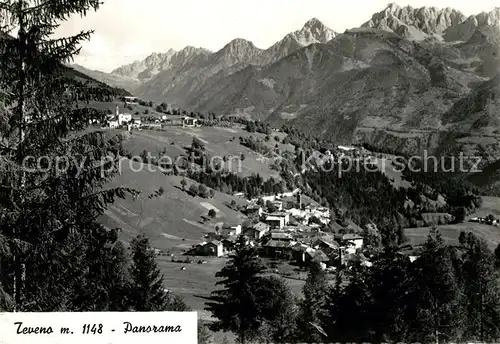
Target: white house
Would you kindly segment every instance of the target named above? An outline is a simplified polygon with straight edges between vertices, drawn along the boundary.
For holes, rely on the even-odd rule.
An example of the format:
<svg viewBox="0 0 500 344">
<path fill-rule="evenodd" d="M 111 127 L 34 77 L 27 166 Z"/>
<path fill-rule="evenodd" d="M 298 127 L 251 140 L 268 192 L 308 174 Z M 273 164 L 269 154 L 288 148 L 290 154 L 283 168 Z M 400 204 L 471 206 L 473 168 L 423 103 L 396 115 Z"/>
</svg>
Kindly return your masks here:
<svg viewBox="0 0 500 344">
<path fill-rule="evenodd" d="M 310 214 L 310 213 L 304 210 L 299 209 L 295 208 L 292 208 L 286 211 L 291 215 L 289 216 L 291 216 L 295 218 L 298 222 L 303 224 L 307 224 L 311 215 Z"/>
<path fill-rule="evenodd" d="M 138 116 L 133 116 L 132 118 L 133 122 L 133 126 L 137 128 L 138 128 L 142 125 L 142 121 L 140 117 Z"/>
<path fill-rule="evenodd" d="M 308 213 L 310 217 L 315 217 L 319 219 L 323 224 L 327 225 L 330 221 L 330 209 L 325 207 L 315 207 L 307 206 L 305 209 L 307 213 Z"/>
<path fill-rule="evenodd" d="M 130 114 L 120 113 L 118 105 L 116 105 L 115 112 L 115 117 L 117 118 L 118 122 L 119 125 L 121 126 L 130 122 L 132 118 L 132 115 Z"/>
<path fill-rule="evenodd" d="M 285 224 L 284 222 L 285 222 L 283 217 L 269 215 L 269 216 L 266 217 L 265 222 L 272 228 L 276 228 L 281 229 L 283 228 Z"/>
<path fill-rule="evenodd" d="M 287 213 L 281 212 L 277 212 L 268 215 L 265 220 L 265 222 L 271 226 L 273 228 L 277 228 L 281 229 L 286 225 L 288 224 L 290 220 L 290 215 Z"/>
<path fill-rule="evenodd" d="M 263 236 L 269 232 L 270 226 L 267 224 L 260 222 L 245 230 L 244 233 L 247 237 L 257 240 L 260 240 Z"/>
<path fill-rule="evenodd" d="M 115 129 L 119 127 L 119 123 L 118 120 L 112 120 L 108 121 L 108 123 L 110 129 Z"/>
<path fill-rule="evenodd" d="M 282 217 L 284 220 L 284 224 L 285 226 L 289 224 L 290 220 L 290 214 L 286 212 L 276 212 L 269 215 L 274 216 Z"/>
<path fill-rule="evenodd" d="M 138 98 L 129 96 L 125 96 L 124 98 L 123 96 L 124 101 L 128 104 L 138 104 L 139 101 Z"/>
<path fill-rule="evenodd" d="M 261 199 L 265 202 L 269 201 L 273 201 L 277 198 L 276 197 L 275 195 L 271 195 L 269 196 L 262 196 Z"/>
<path fill-rule="evenodd" d="M 271 202 L 275 208 L 276 208 L 278 212 L 279 211 L 283 210 L 283 202 L 279 201 L 271 201 Z"/>
<path fill-rule="evenodd" d="M 127 124 L 132 120 L 132 116 L 131 114 L 127 114 L 123 113 L 118 115 L 118 119 L 119 125 L 122 125 Z"/>
<path fill-rule="evenodd" d="M 363 247 L 363 237 L 355 234 L 343 234 L 339 235 L 335 235 L 335 239 L 339 242 L 341 246 L 346 247 L 347 247 L 347 251 L 350 253 L 354 253 L 355 252 Z"/>
<path fill-rule="evenodd" d="M 188 127 L 194 127 L 198 126 L 198 119 L 186 116 L 183 120 L 183 126 Z"/>
<path fill-rule="evenodd" d="M 224 255 L 224 251 L 222 242 L 215 240 L 207 242 L 203 242 L 197 245 L 192 249 L 189 252 L 189 254 L 194 255 L 209 256 L 213 256 L 220 257 Z"/>
<path fill-rule="evenodd" d="M 280 195 L 283 197 L 290 197 L 295 196 L 299 191 L 300 193 L 300 189 L 298 188 L 296 188 L 296 189 L 290 192 L 285 192 Z"/>
<path fill-rule="evenodd" d="M 226 236 L 237 236 L 241 234 L 241 231 L 242 229 L 240 224 L 236 225 L 224 224 L 222 227 L 221 231 L 221 235 Z"/>
<path fill-rule="evenodd" d="M 292 209 L 288 209 L 287 211 L 290 215 L 294 217 L 298 217 L 300 218 L 304 217 L 308 215 L 308 214 L 309 213 L 304 210 L 299 209 L 295 208 L 290 208 Z"/>
</svg>

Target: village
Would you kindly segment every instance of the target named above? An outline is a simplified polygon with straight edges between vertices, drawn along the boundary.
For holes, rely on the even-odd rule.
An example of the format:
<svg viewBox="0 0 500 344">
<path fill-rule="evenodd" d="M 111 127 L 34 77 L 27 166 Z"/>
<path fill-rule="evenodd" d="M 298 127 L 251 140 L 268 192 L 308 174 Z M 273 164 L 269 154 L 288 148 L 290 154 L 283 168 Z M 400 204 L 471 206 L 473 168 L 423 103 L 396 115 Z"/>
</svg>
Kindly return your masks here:
<svg viewBox="0 0 500 344">
<path fill-rule="evenodd" d="M 215 222 L 215 210 L 209 211 L 208 216 L 202 216 L 204 226 L 208 222 L 213 231 L 205 235 L 198 244 L 183 250 L 186 256 L 224 258 L 234 252 L 238 237 L 244 235 L 247 244 L 257 249 L 260 257 L 272 260 L 284 262 L 306 268 L 311 262 L 318 262 L 326 271 L 333 271 L 352 262 L 370 266 L 371 251 L 362 234 L 366 231 L 353 222 L 341 225 L 335 221 L 330 209 L 321 205 L 302 195 L 300 189 L 292 191 L 274 195 L 269 195 L 249 200 L 244 193 L 234 193 L 233 196 L 241 198 L 245 205 L 236 207 L 237 211 L 245 215 L 247 219 L 236 222 Z M 209 124 L 202 119 L 189 116 L 184 112 L 171 110 L 156 116 L 149 116 L 146 112 L 141 115 L 120 112 L 117 104 L 114 114 L 108 114 L 104 123 L 104 128 L 113 129 L 119 128 L 127 130 L 164 130 L 172 125 L 187 128 L 198 128 Z M 306 167 L 314 170 L 328 161 L 337 162 L 345 161 L 350 164 L 354 162 L 390 167 L 394 159 L 392 155 L 373 152 L 360 145 L 339 145 L 323 152 L 313 151 L 309 160 L 313 163 Z M 468 222 L 475 222 L 499 227 L 499 221 L 491 216 L 484 218 L 469 218 Z M 418 258 L 418 250 L 413 247 L 404 248 L 400 250 L 413 261 Z M 123 101 L 127 105 L 145 102 L 133 97 L 124 97 Z M 394 183 L 395 173 L 388 173 L 389 180 Z M 272 132 L 279 132 L 278 128 L 272 128 Z M 177 260 L 185 263 L 191 259 Z M 400 179 L 396 184 L 405 185 Z"/>
<path fill-rule="evenodd" d="M 191 128 L 200 127 L 201 123 L 199 119 L 184 115 L 162 114 L 161 117 L 154 117 L 150 116 L 146 113 L 142 114 L 143 115 L 137 113 L 134 115 L 130 113 L 121 113 L 117 104 L 114 112 L 107 115 L 101 129 L 117 129 L 119 128 L 129 130 L 127 131 L 145 129 L 156 130 L 160 129 L 164 126 L 179 126 Z M 143 101 L 134 97 L 123 97 L 123 99 L 125 106 L 136 105 Z M 98 121 L 94 121 L 93 124 L 99 123 Z"/>
<path fill-rule="evenodd" d="M 154 119 L 150 121 L 143 121 L 144 115 L 134 115 L 127 113 L 120 113 L 117 105 L 115 115 L 107 115 L 105 128 L 114 129 L 123 128 L 129 131 L 133 129 L 139 130 L 142 129 L 161 129 L 163 125 L 174 126 L 190 127 L 192 128 L 200 126 L 199 120 L 188 116 L 162 115 L 161 118 Z"/>
<path fill-rule="evenodd" d="M 363 237 L 354 233 L 333 234 L 325 230 L 326 226 L 330 224 L 331 218 L 330 209 L 313 203 L 303 204 L 300 189 L 290 192 L 248 200 L 248 204 L 240 209 L 248 218 L 244 223 L 222 223 L 215 225 L 214 232 L 208 233 L 201 242 L 190 249 L 185 255 L 198 256 L 225 257 L 233 252 L 239 235 L 243 235 L 246 240 L 246 244 L 256 248 L 260 257 L 283 261 L 296 265 L 305 267 L 312 262 L 318 262 L 324 270 L 335 270 L 338 266 L 346 264 L 350 261 L 357 261 L 364 265 L 370 266 L 370 261 L 362 254 L 363 244 Z"/>
</svg>

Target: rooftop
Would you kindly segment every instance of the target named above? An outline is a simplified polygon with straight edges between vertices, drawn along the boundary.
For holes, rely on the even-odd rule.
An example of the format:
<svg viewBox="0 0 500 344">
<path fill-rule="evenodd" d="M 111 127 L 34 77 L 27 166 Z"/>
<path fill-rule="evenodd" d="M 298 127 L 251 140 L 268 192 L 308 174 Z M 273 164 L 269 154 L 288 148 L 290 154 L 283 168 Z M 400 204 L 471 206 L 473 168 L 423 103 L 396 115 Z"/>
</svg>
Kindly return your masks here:
<svg viewBox="0 0 500 344">
<path fill-rule="evenodd" d="M 256 204 L 249 204 L 251 205 L 247 205 L 246 209 L 257 209 L 262 208 L 260 205 Z"/>
<path fill-rule="evenodd" d="M 281 216 L 278 216 L 270 215 L 266 217 L 266 221 L 280 221 L 285 217 Z"/>
<path fill-rule="evenodd" d="M 363 237 L 359 235 L 355 234 L 348 233 L 350 234 L 339 234 L 335 235 L 335 238 L 341 240 L 356 240 L 363 239 Z"/>
<path fill-rule="evenodd" d="M 279 232 L 278 233 L 274 232 L 275 233 L 271 233 L 271 235 L 270 235 L 272 239 L 287 239 L 291 240 L 292 238 L 292 236 L 291 235 L 287 233 L 283 233 Z"/>
<path fill-rule="evenodd" d="M 256 224 L 251 228 L 258 231 L 259 231 L 259 232 L 268 230 L 269 229 L 269 225 L 268 225 L 264 223 L 260 222 Z"/>
<path fill-rule="evenodd" d="M 269 216 L 273 216 L 282 217 L 286 216 L 289 214 L 286 212 L 274 212 L 270 214 L 269 215 Z"/>
<path fill-rule="evenodd" d="M 314 242 L 317 243 L 323 243 L 331 248 L 338 248 L 338 244 L 335 242 L 331 242 L 324 239 L 318 239 Z"/>
<path fill-rule="evenodd" d="M 235 228 L 241 225 L 238 224 L 234 224 L 226 223 L 224 224 L 223 224 L 222 228 L 225 229 L 230 229 Z"/>
<path fill-rule="evenodd" d="M 310 257 L 314 260 L 323 261 L 327 261 L 331 260 L 329 258 L 323 251 L 319 250 L 314 250 L 316 251 L 306 251 L 306 254 L 310 255 Z"/>
<path fill-rule="evenodd" d="M 291 247 L 291 243 L 287 242 L 280 241 L 274 240 L 270 240 L 263 246 L 266 247 Z"/>
</svg>

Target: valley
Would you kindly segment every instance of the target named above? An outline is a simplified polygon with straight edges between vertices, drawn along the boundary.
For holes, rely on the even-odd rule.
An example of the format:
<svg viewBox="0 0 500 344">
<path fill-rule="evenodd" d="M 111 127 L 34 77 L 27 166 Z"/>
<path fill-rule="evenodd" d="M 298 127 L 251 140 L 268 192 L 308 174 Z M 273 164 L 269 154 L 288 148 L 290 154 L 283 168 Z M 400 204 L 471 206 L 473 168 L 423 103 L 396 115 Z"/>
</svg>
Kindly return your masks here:
<svg viewBox="0 0 500 344">
<path fill-rule="evenodd" d="M 216 281 L 215 275 L 228 262 L 236 239 L 230 228 L 249 234 L 280 217 L 267 202 L 257 203 L 259 197 L 274 199 L 273 193 L 262 193 L 261 185 L 272 177 L 283 191 L 301 190 L 301 202 L 287 199 L 279 209 L 292 219 L 283 226 L 273 227 L 261 238 L 251 241 L 264 261 L 268 274 L 283 277 L 296 297 L 303 297 L 302 289 L 306 275 L 297 252 L 324 257 L 322 263 L 332 284 L 335 269 L 357 262 L 370 266 L 370 259 L 381 246 L 396 245 L 401 253 L 415 260 L 437 229 L 447 245 L 458 247 L 462 233 L 472 233 L 493 251 L 500 243 L 500 202 L 498 164 L 500 160 L 499 74 L 500 30 L 494 23 L 498 9 L 482 14 L 489 19 L 472 21 L 453 9 L 417 9 L 391 4 L 360 27 L 335 33 L 315 18 L 268 49 L 260 49 L 245 39 L 234 39 L 217 52 L 194 47 L 153 54 L 144 60 L 120 67 L 108 74 L 87 70 L 88 75 L 128 90 L 143 101 L 93 104 L 108 113 L 130 113 L 135 120 L 141 119 L 138 129 L 106 129 L 109 135 L 119 134 L 122 138 L 121 145 L 127 156 L 111 186 L 125 186 L 140 190 L 142 196 L 120 200 L 107 209 L 100 221 L 108 228 L 122 228 L 120 237 L 126 245 L 138 234 L 145 233 L 158 253 L 157 261 L 170 292 L 183 298 L 187 305 L 198 311 L 200 320 L 211 322 L 215 319 L 206 309 Z M 462 155 L 481 161 L 479 173 L 413 173 L 397 170 L 394 163 L 424 154 L 448 159 Z M 186 171 L 158 171 L 158 158 L 163 156 L 172 161 L 180 157 L 194 157 L 197 162 Z M 331 212 L 327 222 L 302 221 L 302 198 L 311 207 L 327 207 Z M 336 177 L 320 170 L 330 167 L 332 156 L 338 169 L 355 162 L 361 171 L 346 171 Z M 217 157 L 224 168 L 222 173 L 207 169 L 196 159 Z M 341 239 L 346 235 L 360 236 L 364 243 L 355 252 Z M 183 118 L 195 118 L 199 126 L 172 125 Z M 273 237 L 287 234 L 293 239 L 283 243 Z M 227 175 L 232 173 L 238 181 L 229 187 Z M 248 207 L 260 208 L 258 217 L 247 212 Z M 256 190 L 252 188 L 255 176 L 262 178 Z M 311 164 L 302 167 L 298 162 L 302 157 Z M 495 218 L 490 224 L 478 219 Z M 146 161 L 146 153 L 150 153 L 154 159 Z M 202 189 L 214 191 L 210 197 Z M 417 166 L 407 163 L 406 170 Z"/>
<path fill-rule="evenodd" d="M 309 3 L 293 21 L 285 10 L 301 7 L 290 1 L 272 24 L 284 31 L 266 32 L 263 17 L 253 21 L 248 7 L 221 6 L 225 14 L 218 17 L 209 11 L 219 5 L 179 7 L 148 3 L 147 19 L 161 12 L 161 21 L 130 24 L 147 5 L 122 6 L 108 2 L 114 21 L 93 16 L 88 23 L 101 29 L 94 40 L 78 48 L 93 32 L 51 40 L 60 21 L 77 26 L 71 17 L 99 9 L 99 2 L 84 0 L 72 3 L 24 1 L 5 2 L 0 54 L 0 312 L 67 312 L 153 312 L 196 312 L 198 344 L 333 342 L 415 343 L 496 342 L 500 335 L 500 7 L 469 16 L 452 8 L 398 6 L 393 2 L 362 19 L 355 7 L 336 16 L 358 15 L 354 27 L 334 30 L 310 14 L 324 10 Z M 258 31 L 269 40 L 264 48 L 242 36 Z M 228 29 L 228 23 L 238 24 L 248 19 L 248 31 Z M 117 61 L 132 61 L 132 56 L 148 56 L 123 66 Z M 216 49 L 199 48 L 199 38 Z M 68 63 L 77 54 L 80 65 Z M 87 67 L 106 66 L 106 72 Z"/>
<path fill-rule="evenodd" d="M 221 119 L 219 123 L 227 126 L 221 127 L 213 123 L 194 128 L 162 124 L 161 129 L 153 130 L 142 129 L 129 131 L 121 129 L 104 129 L 108 136 L 119 135 L 122 139 L 121 144 L 129 156 L 120 163 L 120 174 L 113 179 L 111 186 L 125 186 L 141 191 L 141 195 L 135 199 L 130 197 L 117 201 L 107 209 L 101 221 L 107 228 L 121 227 L 120 237 L 126 245 L 137 235 L 142 233 L 148 236 L 153 247 L 159 251 L 158 264 L 165 277 L 165 285 L 172 293 L 182 296 L 188 305 L 199 312 L 200 319 L 211 321 L 210 314 L 203 309 L 216 281 L 215 273 L 221 269 L 227 261 L 227 255 L 219 257 L 201 256 L 190 258 L 186 253 L 201 242 L 206 241 L 206 235 L 213 235 L 216 227 L 227 223 L 244 225 L 255 220 L 243 211 L 250 201 L 234 192 L 215 190 L 213 197 L 206 198 L 192 195 L 186 192 L 192 184 L 197 187 L 200 183 L 186 176 L 172 174 L 171 170 L 162 172 L 158 166 L 145 163 L 139 157 L 144 150 L 155 156 L 165 155 L 171 158 L 186 155 L 195 138 L 203 144 L 204 152 L 213 156 L 244 157 L 239 170 L 228 170 L 243 178 L 258 174 L 265 179 L 271 178 L 282 179 L 284 173 L 272 168 L 274 159 L 265 156 L 241 144 L 240 138 L 257 138 L 265 142 L 271 151 L 288 152 L 280 160 L 290 164 L 297 151 L 297 146 L 289 142 L 295 134 L 286 139 L 289 135 L 282 131 L 271 131 L 269 135 L 257 132 L 249 132 L 246 125 L 238 123 L 229 124 Z M 489 225 L 469 222 L 472 217 L 500 216 L 500 198 L 484 196 L 480 207 L 466 217 L 463 222 L 455 224 L 438 224 L 437 227 L 448 244 L 457 244 L 460 231 L 471 232 L 486 240 L 492 250 L 500 243 L 500 228 Z M 393 164 L 397 155 L 364 150 L 368 160 L 375 164 L 395 189 L 413 190 L 414 186 Z M 404 229 L 406 240 L 403 244 L 418 248 L 427 238 L 431 226 Z M 341 218 L 336 216 L 330 226 L 322 227 L 321 232 L 345 230 Z M 284 276 L 296 295 L 300 297 L 303 281 Z M 144 114 L 144 110 L 134 106 L 132 111 L 141 112 L 143 117 L 151 115 L 159 120 L 163 115 L 154 111 Z M 365 235 L 364 229 L 354 222 L 346 227 Z M 119 102 L 98 104 L 102 109 L 113 109 Z M 334 149 L 336 154 L 343 152 L 349 156 L 355 151 L 344 151 L 350 147 Z M 291 233 L 299 233 L 305 230 L 289 226 L 285 229 Z M 163 192 L 159 196 L 148 198 L 161 188 Z M 211 208 L 216 212 L 212 219 L 208 215 Z M 334 208 L 342 208 L 343 204 L 337 203 Z M 205 260 L 205 264 L 195 264 L 199 260 Z M 278 266 L 287 267 L 283 260 Z"/>
<path fill-rule="evenodd" d="M 299 30 L 288 35 L 268 49 L 260 49 L 245 39 L 235 39 L 215 53 L 201 48 L 187 47 L 179 52 L 171 50 L 116 69 L 106 78 L 131 78 L 135 80 L 127 89 L 136 95 L 148 99 L 170 103 L 177 107 L 198 111 L 213 112 L 219 115 L 238 115 L 268 121 L 278 127 L 285 124 L 346 144 L 364 142 L 414 155 L 424 150 L 440 153 L 462 150 L 472 154 L 485 153 L 491 162 L 500 159 L 498 104 L 500 86 L 499 79 L 500 28 L 495 21 L 499 16 L 498 9 L 467 18 L 460 12 L 449 9 L 401 7 L 391 3 L 358 28 L 349 29 L 342 33 L 334 32 L 314 17 Z"/>
</svg>

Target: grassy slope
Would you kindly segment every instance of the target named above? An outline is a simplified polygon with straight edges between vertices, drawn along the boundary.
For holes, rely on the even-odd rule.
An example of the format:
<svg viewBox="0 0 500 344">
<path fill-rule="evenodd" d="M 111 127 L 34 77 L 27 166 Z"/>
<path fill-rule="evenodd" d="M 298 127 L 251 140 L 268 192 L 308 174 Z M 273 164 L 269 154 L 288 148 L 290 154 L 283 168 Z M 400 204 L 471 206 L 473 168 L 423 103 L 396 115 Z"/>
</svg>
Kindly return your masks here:
<svg viewBox="0 0 500 344">
<path fill-rule="evenodd" d="M 153 172 L 147 170 L 148 165 L 124 159 L 121 166 L 122 173 L 112 181 L 111 186 L 126 186 L 142 191 L 142 196 L 135 200 L 131 196 L 124 200 L 119 200 L 108 208 L 102 220 L 104 224 L 110 227 L 122 227 L 122 239 L 127 242 L 139 233 L 144 233 L 149 236 L 154 247 L 164 250 L 171 250 L 179 252 L 200 241 L 205 232 L 214 231 L 215 223 L 221 221 L 239 221 L 245 217 L 227 207 L 223 204 L 233 199 L 240 203 L 243 201 L 230 196 L 216 192 L 214 199 L 203 199 L 199 197 L 193 197 L 181 190 L 180 182 L 183 177 L 171 176 L 166 176 L 159 171 Z M 218 209 L 217 218 L 212 222 L 204 225 L 198 222 L 201 215 L 207 215 L 209 204 Z M 148 199 L 148 195 L 158 190 L 161 186 L 165 189 L 164 194 L 158 198 Z M 193 181 L 186 179 L 189 186 Z"/>
<path fill-rule="evenodd" d="M 199 241 L 204 232 L 212 231 L 216 224 L 204 225 L 198 223 L 201 215 L 207 215 L 209 209 L 212 205 L 219 210 L 218 220 L 241 221 L 242 215 L 228 208 L 224 204 L 235 200 L 242 203 L 240 199 L 217 192 L 214 199 L 204 199 L 191 196 L 179 189 L 182 177 L 164 175 L 156 166 L 151 166 L 149 172 L 147 166 L 136 162 L 132 163 L 128 160 L 123 160 L 121 170 L 121 175 L 116 176 L 111 185 L 116 186 L 121 185 L 131 187 L 144 192 L 143 200 L 119 200 L 114 204 L 110 206 L 103 220 L 105 224 L 111 227 L 122 227 L 125 241 L 142 231 L 149 235 L 157 248 L 168 249 L 176 247 L 186 248 Z M 199 128 L 195 129 L 172 127 L 165 131 L 133 131 L 128 140 L 124 142 L 124 147 L 134 155 L 138 155 L 145 149 L 154 154 L 161 149 L 166 148 L 168 154 L 173 160 L 178 156 L 184 153 L 183 147 L 191 144 L 193 137 L 198 137 L 205 142 L 207 151 L 213 155 L 238 155 L 242 153 L 247 157 L 241 164 L 241 175 L 248 175 L 254 173 L 259 173 L 266 178 L 271 176 L 278 177 L 277 172 L 270 169 L 268 161 L 260 161 L 262 156 L 239 144 L 239 139 L 229 142 L 233 136 L 237 137 L 251 134 L 242 131 L 224 128 Z M 161 187 L 166 191 L 163 196 L 153 199 L 146 198 Z M 237 172 L 238 162 L 234 160 L 233 165 L 234 171 Z M 132 171 L 140 169 L 141 164 L 144 168 L 139 172 Z M 112 130 L 110 134 L 118 133 L 118 130 Z M 188 180 L 188 185 L 195 182 Z M 175 145 L 170 144 L 175 141 Z"/>
<path fill-rule="evenodd" d="M 458 243 L 458 238 L 461 231 L 471 231 L 479 237 L 485 239 L 491 249 L 495 249 L 500 242 L 500 228 L 483 224 L 468 222 L 463 222 L 465 223 L 444 225 L 438 227 L 444 239 L 448 242 L 452 244 Z M 484 216 L 491 214 L 498 216 L 500 216 L 500 198 L 492 197 L 483 197 L 483 205 L 478 211 L 469 217 Z M 417 245 L 423 243 L 427 238 L 430 228 L 431 227 L 425 227 L 421 228 L 410 228 L 405 230 L 405 234 L 413 245 Z"/>
<path fill-rule="evenodd" d="M 193 197 L 180 190 L 182 177 L 164 175 L 161 171 L 149 172 L 146 165 L 125 159 L 122 163 L 121 174 L 115 177 L 110 186 L 128 186 L 144 192 L 142 199 L 134 200 L 130 197 L 124 200 L 119 200 L 108 208 L 101 221 L 107 226 L 122 228 L 122 240 L 126 242 L 141 232 L 149 236 L 154 247 L 164 250 L 168 250 L 177 255 L 200 241 L 204 233 L 213 231 L 216 223 L 223 221 L 244 221 L 243 215 L 228 208 L 225 204 L 234 200 L 240 204 L 246 203 L 238 198 L 217 192 L 214 199 L 203 199 L 199 197 Z M 247 157 L 242 163 L 242 175 L 258 173 L 265 177 L 273 176 L 278 177 L 276 171 L 269 169 L 269 162 L 262 160 L 260 155 L 239 144 L 239 137 L 252 135 L 264 138 L 265 135 L 254 133 L 250 134 L 240 129 L 216 128 L 199 128 L 195 129 L 172 127 L 165 131 L 133 131 L 128 140 L 124 142 L 124 147 L 135 155 L 145 149 L 153 153 L 166 147 L 168 154 L 174 157 L 184 153 L 183 147 L 191 144 L 193 137 L 198 137 L 205 142 L 207 151 L 214 155 L 238 155 L 242 153 Z M 190 264 L 185 271 L 180 270 L 181 264 L 171 262 L 169 257 L 159 257 L 158 261 L 165 278 L 166 287 L 176 294 L 183 296 L 188 305 L 200 312 L 200 318 L 207 320 L 211 317 L 204 309 L 206 300 L 200 297 L 208 297 L 211 291 L 215 289 L 215 273 L 220 270 L 225 263 L 225 259 L 217 258 L 209 259 L 207 264 Z M 213 206 L 218 210 L 216 219 L 204 225 L 198 222 L 201 215 L 207 215 L 208 209 Z M 303 281 L 289 280 L 294 292 L 300 294 Z M 148 200 L 147 196 L 160 188 L 164 187 L 164 195 Z M 273 133 L 269 142 L 272 147 L 276 144 Z M 291 150 L 290 145 L 279 144 L 280 148 Z M 119 130 L 107 131 L 110 135 L 119 133 Z M 278 133 L 279 139 L 283 140 L 284 134 Z M 145 167 L 139 172 L 133 172 L 141 167 Z M 189 186 L 193 181 L 186 179 Z M 116 104 L 106 104 L 107 108 Z M 237 138 L 230 142 L 233 137 Z"/>
<path fill-rule="evenodd" d="M 125 200 L 119 200 L 107 210 L 102 222 L 109 227 L 122 227 L 121 239 L 127 242 L 136 235 L 142 232 L 149 236 L 154 247 L 164 250 L 168 250 L 176 255 L 181 253 L 192 245 L 198 243 L 205 232 L 213 231 L 215 224 L 221 221 L 242 221 L 244 216 L 226 207 L 224 203 L 234 200 L 239 203 L 243 203 L 240 199 L 216 192 L 214 199 L 204 199 L 191 196 L 175 187 L 180 185 L 181 177 L 163 175 L 161 172 L 150 172 L 146 170 L 135 172 L 131 169 L 138 170 L 142 164 L 134 162 L 130 165 L 129 160 L 124 160 L 122 167 L 122 174 L 115 178 L 111 186 L 123 185 L 141 190 L 145 196 L 157 190 L 161 186 L 165 189 L 165 193 L 159 197 L 142 201 L 129 198 Z M 170 257 L 159 256 L 158 261 L 159 267 L 164 275 L 166 287 L 174 293 L 182 296 L 188 305 L 199 312 L 200 319 L 210 320 L 210 314 L 204 310 L 206 299 L 215 288 L 216 279 L 214 274 L 221 269 L 226 262 L 225 258 L 205 258 L 208 264 L 186 264 L 172 263 Z M 201 215 L 207 215 L 207 203 L 217 209 L 217 218 L 204 226 L 197 222 Z M 287 280 L 295 294 L 300 295 L 303 282 L 295 280 Z M 181 270 L 181 266 L 187 266 L 186 270 Z M 188 184 L 194 183 L 187 178 Z"/>
</svg>

